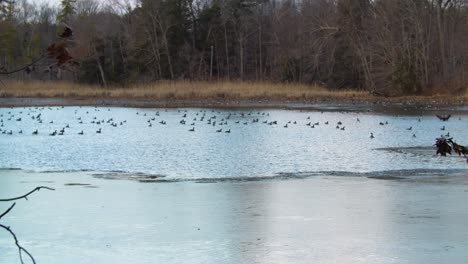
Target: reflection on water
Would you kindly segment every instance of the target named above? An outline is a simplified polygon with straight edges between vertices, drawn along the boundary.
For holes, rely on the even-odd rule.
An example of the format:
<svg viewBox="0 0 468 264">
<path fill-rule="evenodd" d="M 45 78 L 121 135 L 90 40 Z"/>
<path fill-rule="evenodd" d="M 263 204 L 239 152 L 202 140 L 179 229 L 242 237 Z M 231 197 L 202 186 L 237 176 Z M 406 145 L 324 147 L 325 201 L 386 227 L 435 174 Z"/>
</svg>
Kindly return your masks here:
<svg viewBox="0 0 468 264">
<path fill-rule="evenodd" d="M 30 173 L 22 171 L 1 171 L 0 192 L 6 196 L 22 193 L 45 181 L 57 190 L 53 192 L 39 192 L 28 200 L 19 202 L 15 210 L 1 221 L 12 225 L 23 243 L 36 257 L 39 263 L 288 263 L 463 263 L 468 257 L 467 243 L 468 229 L 465 223 L 468 216 L 468 204 L 461 202 L 468 198 L 468 184 L 466 176 L 453 183 L 389 181 L 375 180 L 362 177 L 348 177 L 318 176 L 313 178 L 284 181 L 229 182 L 204 184 L 181 182 L 166 184 L 145 184 L 132 181 L 112 181 L 96 178 L 86 173 Z M 2 238 L 0 242 L 0 263 L 14 263 L 18 258 L 10 240 Z M 71 182 L 89 184 L 98 188 L 66 184 Z"/>
<path fill-rule="evenodd" d="M 4 168 L 12 167 L 41 171 L 81 170 L 139 172 L 161 175 L 174 179 L 272 176 L 278 173 L 289 173 L 323 171 L 345 171 L 358 172 L 407 169 L 467 168 L 462 158 L 438 158 L 430 148 L 437 136 L 448 133 L 461 143 L 468 142 L 466 116 L 455 115 L 447 122 L 441 122 L 434 115 L 424 116 L 374 114 L 366 112 L 339 112 L 267 110 L 148 109 L 76 107 L 59 108 L 26 108 L 0 109 L 1 129 L 6 134 L 0 134 L 0 166 Z M 402 149 L 415 146 L 417 151 L 381 151 L 382 148 Z M 56 130 L 58 134 L 64 128 L 64 135 L 49 136 Z M 38 129 L 38 135 L 31 134 Z M 374 135 L 374 139 L 370 139 L 370 133 Z"/>
</svg>

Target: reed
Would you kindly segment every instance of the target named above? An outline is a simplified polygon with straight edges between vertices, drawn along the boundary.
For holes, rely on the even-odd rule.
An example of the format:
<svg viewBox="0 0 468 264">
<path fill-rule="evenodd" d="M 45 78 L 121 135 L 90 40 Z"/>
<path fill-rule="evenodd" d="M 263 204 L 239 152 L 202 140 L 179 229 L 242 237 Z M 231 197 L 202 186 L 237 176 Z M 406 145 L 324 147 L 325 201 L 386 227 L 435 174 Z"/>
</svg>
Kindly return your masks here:
<svg viewBox="0 0 468 264">
<path fill-rule="evenodd" d="M 446 104 L 463 104 L 468 98 L 468 91 L 457 95 L 440 94 L 421 96 L 384 97 L 372 96 L 367 91 L 349 90 L 330 90 L 321 86 L 291 83 L 252 82 L 218 81 L 211 82 L 201 81 L 161 81 L 143 84 L 137 84 L 126 87 L 115 86 L 106 88 L 94 85 L 85 85 L 62 81 L 16 81 L 3 81 L 4 85 L 0 85 L 0 97 L 7 98 L 53 98 L 76 99 L 121 99 L 154 100 L 235 100 L 308 101 L 312 102 L 327 101 L 349 101 L 398 103 L 403 102 L 424 104 L 437 103 Z"/>
<path fill-rule="evenodd" d="M 282 99 L 292 100 L 324 98 L 361 98 L 365 96 L 370 96 L 366 92 L 350 90 L 343 91 L 330 91 L 323 87 L 310 85 L 287 83 L 253 82 L 230 82 L 226 81 L 220 82 L 188 81 L 162 81 L 146 84 L 138 84 L 127 87 L 114 87 L 104 88 L 99 86 L 85 85 L 66 82 L 22 81 L 9 81 L 0 87 L 0 97 L 26 97 L 49 98 L 104 98 L 127 99 L 179 99 L 183 100 L 196 99 L 228 99 L 237 100 L 260 99 L 273 99 L 277 100 Z"/>
</svg>

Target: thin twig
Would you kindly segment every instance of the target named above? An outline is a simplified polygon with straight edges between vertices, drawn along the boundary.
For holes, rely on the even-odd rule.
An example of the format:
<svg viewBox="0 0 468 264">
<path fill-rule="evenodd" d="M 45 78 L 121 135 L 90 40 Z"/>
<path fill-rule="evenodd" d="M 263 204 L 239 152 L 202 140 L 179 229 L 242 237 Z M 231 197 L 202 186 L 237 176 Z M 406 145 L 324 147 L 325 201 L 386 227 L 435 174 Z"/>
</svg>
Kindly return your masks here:
<svg viewBox="0 0 468 264">
<path fill-rule="evenodd" d="M 23 198 L 27 200 L 27 196 L 28 196 L 33 193 L 40 190 L 41 189 L 46 189 L 54 191 L 55 189 L 48 187 L 44 186 L 40 186 L 38 187 L 37 187 L 31 191 L 24 195 L 13 198 L 4 199 L 0 199 L 0 202 L 5 202 L 17 200 L 23 199 Z"/>
<path fill-rule="evenodd" d="M 46 57 L 43 55 L 42 54 L 39 58 L 32 62 L 20 68 L 10 71 L 0 71 L 0 74 L 5 75 L 13 74 L 14 73 L 24 70 L 29 67 L 33 65 L 38 62 L 44 58 Z"/>
<path fill-rule="evenodd" d="M 26 253 L 34 264 L 36 263 L 36 262 L 34 258 L 25 248 L 20 245 L 18 240 L 14 232 L 8 227 L 4 225 L 0 224 L 0 227 L 6 230 L 11 234 L 15 241 L 15 243 L 18 249 L 21 263 L 24 264 L 24 262 L 22 256 L 22 252 Z"/>
<path fill-rule="evenodd" d="M 12 210 L 16 203 L 13 203 L 5 212 L 0 215 L 0 219 L 7 214 Z"/>
</svg>

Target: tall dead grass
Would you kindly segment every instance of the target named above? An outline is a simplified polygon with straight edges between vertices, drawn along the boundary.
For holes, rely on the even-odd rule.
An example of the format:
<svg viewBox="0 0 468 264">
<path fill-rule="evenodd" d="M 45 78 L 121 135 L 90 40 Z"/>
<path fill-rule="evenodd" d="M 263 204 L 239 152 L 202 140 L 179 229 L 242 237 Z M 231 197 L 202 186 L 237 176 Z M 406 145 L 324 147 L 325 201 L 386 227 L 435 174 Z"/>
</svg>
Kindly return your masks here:
<svg viewBox="0 0 468 264">
<path fill-rule="evenodd" d="M 113 87 L 105 88 L 98 86 L 85 85 L 66 82 L 30 81 L 3 81 L 4 85 L 0 84 L 0 97 L 7 98 L 17 97 L 22 98 L 53 98 L 76 99 L 110 99 L 165 100 L 227 100 L 268 100 L 273 101 L 298 100 L 319 102 L 323 101 L 348 101 L 401 103 L 434 104 L 465 104 L 468 99 L 468 91 L 458 95 L 440 94 L 421 96 L 383 97 L 373 96 L 364 91 L 348 90 L 332 91 L 323 87 L 301 84 L 281 83 L 220 81 L 214 82 L 192 81 L 161 81 L 148 84 L 138 84 L 128 87 Z"/>
<path fill-rule="evenodd" d="M 270 83 L 268 82 L 234 82 L 172 81 L 161 81 L 149 84 L 139 84 L 128 87 L 115 87 L 105 88 L 98 86 L 83 85 L 66 82 L 28 81 L 7 81 L 4 85 L 0 85 L 0 97 L 18 97 L 57 98 L 100 98 L 123 99 L 178 99 L 182 100 L 199 99 L 223 99 L 230 100 L 269 99 L 276 100 L 283 99 L 292 100 L 326 98 L 333 98 L 340 99 L 369 97 L 368 93 L 360 91 L 346 90 L 348 91 L 331 91 L 319 86 L 313 86 L 301 84 Z"/>
</svg>

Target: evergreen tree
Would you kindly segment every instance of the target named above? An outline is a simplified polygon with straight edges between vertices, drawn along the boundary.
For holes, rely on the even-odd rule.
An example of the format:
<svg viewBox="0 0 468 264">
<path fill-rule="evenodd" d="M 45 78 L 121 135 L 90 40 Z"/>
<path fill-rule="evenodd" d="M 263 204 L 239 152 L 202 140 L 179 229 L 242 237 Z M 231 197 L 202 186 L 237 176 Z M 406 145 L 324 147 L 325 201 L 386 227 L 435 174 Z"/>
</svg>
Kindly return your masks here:
<svg viewBox="0 0 468 264">
<path fill-rule="evenodd" d="M 58 21 L 65 23 L 66 22 L 69 20 L 70 16 L 74 14 L 75 12 L 75 8 L 76 0 L 61 0 L 60 11 L 58 15 Z"/>
</svg>

